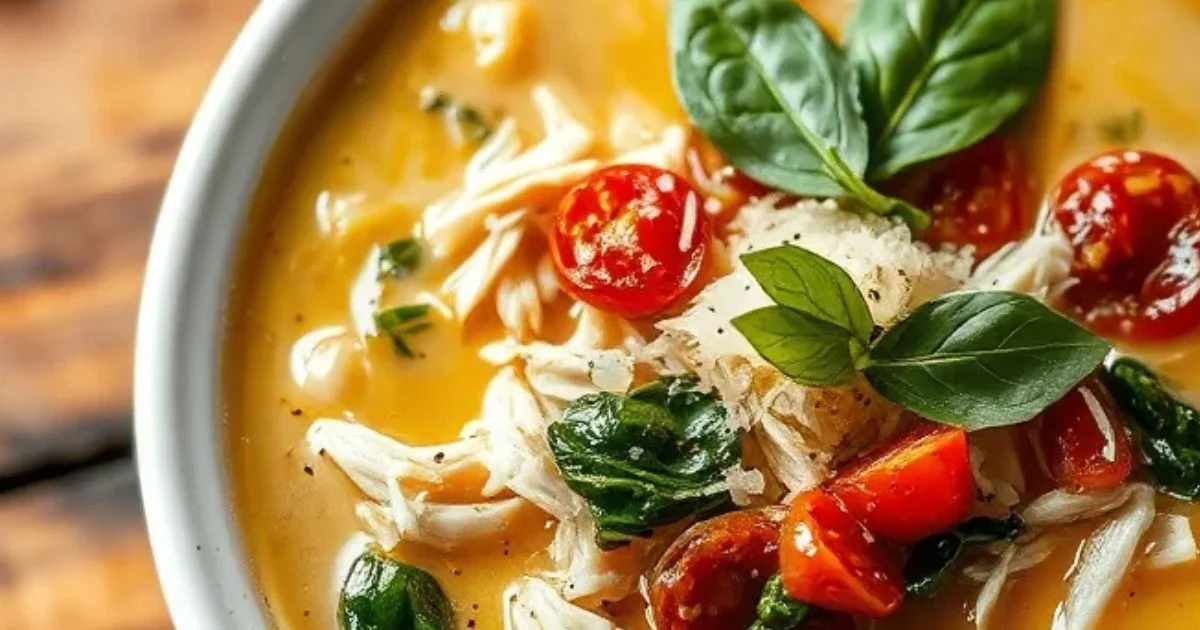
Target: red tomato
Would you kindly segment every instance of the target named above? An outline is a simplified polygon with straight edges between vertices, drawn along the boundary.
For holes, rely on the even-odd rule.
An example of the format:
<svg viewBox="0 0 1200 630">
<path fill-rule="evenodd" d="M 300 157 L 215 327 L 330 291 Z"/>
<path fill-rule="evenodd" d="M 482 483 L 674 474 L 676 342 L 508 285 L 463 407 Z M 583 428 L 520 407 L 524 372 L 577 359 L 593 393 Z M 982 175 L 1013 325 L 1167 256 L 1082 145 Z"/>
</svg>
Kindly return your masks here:
<svg viewBox="0 0 1200 630">
<path fill-rule="evenodd" d="M 566 290 L 576 298 L 602 310 L 630 318 L 644 317 L 663 310 L 686 292 L 700 274 L 710 236 L 708 221 L 700 197 L 686 180 L 668 171 L 645 165 L 614 165 L 596 171 L 566 194 L 555 216 L 550 236 L 551 252 Z"/>
<path fill-rule="evenodd" d="M 929 228 L 919 236 L 921 240 L 934 246 L 946 244 L 975 246 L 976 260 L 981 260 L 1008 243 L 1019 239 L 1029 230 L 1029 205 L 1031 195 L 1027 168 L 1020 150 L 1015 141 L 1003 135 L 993 135 L 974 145 L 905 176 L 892 185 L 900 196 L 931 214 L 932 222 Z"/>
<path fill-rule="evenodd" d="M 1114 487 L 1125 482 L 1132 470 L 1133 458 L 1130 442 L 1120 419 L 1120 414 L 1108 391 L 1102 383 L 1093 378 L 1085 381 L 1044 411 L 1040 417 L 1036 432 L 1048 472 L 1058 485 L 1075 491 Z"/>
<path fill-rule="evenodd" d="M 767 580 L 779 570 L 779 532 L 785 513 L 781 507 L 730 513 L 694 525 L 670 546 L 653 572 L 649 590 L 649 597 L 657 630 L 724 630 L 747 627 L 753 622 L 758 598 Z"/>
<path fill-rule="evenodd" d="M 1165 340 L 1193 331 L 1200 323 L 1200 182 L 1180 164 L 1159 154 L 1133 151 L 1115 151 L 1100 156 L 1074 169 L 1061 181 L 1053 198 L 1055 217 L 1074 247 L 1073 283 L 1065 295 L 1075 315 L 1099 333 L 1136 340 Z"/>
<path fill-rule="evenodd" d="M 874 534 L 897 542 L 913 542 L 951 528 L 964 519 L 976 495 L 965 430 L 954 427 L 926 423 L 897 440 L 866 452 L 840 471 L 826 488 L 842 502 L 848 512 L 863 523 Z"/>
<path fill-rule="evenodd" d="M 794 598 L 818 607 L 873 618 L 884 617 L 894 612 L 903 601 L 903 583 L 900 572 L 879 542 L 831 495 L 822 490 L 812 490 L 800 495 L 792 504 L 783 527 L 780 545 L 780 568 L 785 589 Z"/>
</svg>

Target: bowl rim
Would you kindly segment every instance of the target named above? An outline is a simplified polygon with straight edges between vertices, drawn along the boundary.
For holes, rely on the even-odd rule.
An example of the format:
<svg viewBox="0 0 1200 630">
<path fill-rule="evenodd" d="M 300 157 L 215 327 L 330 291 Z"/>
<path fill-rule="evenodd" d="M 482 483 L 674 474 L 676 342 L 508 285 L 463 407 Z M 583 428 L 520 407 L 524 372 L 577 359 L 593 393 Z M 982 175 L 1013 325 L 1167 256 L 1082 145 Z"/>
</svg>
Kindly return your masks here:
<svg viewBox="0 0 1200 630">
<path fill-rule="evenodd" d="M 165 192 L 148 257 L 139 310 L 134 355 L 134 414 L 135 456 L 149 538 L 158 577 L 174 626 L 183 630 L 269 627 L 268 607 L 255 586 L 232 513 L 220 399 L 221 350 L 230 280 L 248 209 L 270 152 L 298 103 L 371 0 L 264 0 L 257 5 L 218 69 L 189 128 Z"/>
</svg>

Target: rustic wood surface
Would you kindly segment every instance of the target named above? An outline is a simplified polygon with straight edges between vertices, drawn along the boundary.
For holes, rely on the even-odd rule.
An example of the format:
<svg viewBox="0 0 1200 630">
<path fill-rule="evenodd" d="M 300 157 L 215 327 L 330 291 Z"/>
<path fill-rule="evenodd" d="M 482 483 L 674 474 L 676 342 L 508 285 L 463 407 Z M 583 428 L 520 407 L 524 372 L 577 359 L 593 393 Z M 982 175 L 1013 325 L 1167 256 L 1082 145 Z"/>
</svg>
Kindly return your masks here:
<svg viewBox="0 0 1200 630">
<path fill-rule="evenodd" d="M 150 561 L 131 458 L 130 411 L 133 331 L 143 266 L 158 203 L 180 139 L 214 69 L 255 2 L 251 0 L 0 0 L 0 612 L 0 630 L 146 630 L 170 627 Z"/>
</svg>

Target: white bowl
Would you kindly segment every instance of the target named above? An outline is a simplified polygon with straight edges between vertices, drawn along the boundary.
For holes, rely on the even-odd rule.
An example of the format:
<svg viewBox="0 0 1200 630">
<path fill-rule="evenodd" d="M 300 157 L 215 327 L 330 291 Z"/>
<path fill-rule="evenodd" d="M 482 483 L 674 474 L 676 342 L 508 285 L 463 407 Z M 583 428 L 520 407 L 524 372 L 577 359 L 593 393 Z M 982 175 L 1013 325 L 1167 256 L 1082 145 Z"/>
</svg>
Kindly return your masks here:
<svg viewBox="0 0 1200 630">
<path fill-rule="evenodd" d="M 135 415 L 136 451 L 143 501 L 157 570 L 175 626 L 181 630 L 256 629 L 271 626 L 252 582 L 231 509 L 220 397 L 220 350 L 232 267 L 246 215 L 265 161 L 282 128 L 305 91 L 359 18 L 366 15 L 370 0 L 263 0 L 228 54 L 207 93 L 183 145 L 162 206 L 150 253 L 139 316 L 135 366 Z"/>
</svg>

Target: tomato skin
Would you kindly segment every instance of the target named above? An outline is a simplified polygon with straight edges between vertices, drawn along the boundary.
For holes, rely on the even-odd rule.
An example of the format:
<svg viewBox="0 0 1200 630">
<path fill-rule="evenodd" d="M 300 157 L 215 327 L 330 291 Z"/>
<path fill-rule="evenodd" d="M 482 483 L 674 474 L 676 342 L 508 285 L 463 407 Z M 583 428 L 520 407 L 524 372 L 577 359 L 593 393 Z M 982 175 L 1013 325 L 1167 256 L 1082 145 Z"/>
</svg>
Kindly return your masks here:
<svg viewBox="0 0 1200 630">
<path fill-rule="evenodd" d="M 780 568 L 785 589 L 793 597 L 814 606 L 871 618 L 881 618 L 894 612 L 903 602 L 903 581 L 899 570 L 884 547 L 833 496 L 818 488 L 799 495 L 791 506 L 783 526 L 780 548 Z"/>
<path fill-rule="evenodd" d="M 944 244 L 975 246 L 976 260 L 982 260 L 1006 244 L 1020 239 L 1030 228 L 1030 209 L 1031 189 L 1027 166 L 1019 146 L 1013 139 L 997 133 L 972 146 L 901 177 L 889 185 L 901 197 L 931 214 L 931 226 L 918 238 L 934 247 Z"/>
<path fill-rule="evenodd" d="M 657 630 L 723 630 L 748 627 L 755 618 L 758 598 L 767 580 L 779 570 L 780 530 L 786 511 L 775 507 L 730 513 L 695 524 L 672 544 L 653 571 L 649 589 L 649 597 Z"/>
<path fill-rule="evenodd" d="M 553 260 L 568 294 L 599 309 L 632 319 L 652 315 L 669 306 L 688 290 L 700 274 L 710 238 L 710 228 L 701 197 L 683 177 L 649 165 L 613 165 L 595 171 L 564 195 L 554 219 L 549 237 Z"/>
<path fill-rule="evenodd" d="M 1063 178 L 1053 196 L 1054 217 L 1074 247 L 1073 284 L 1064 295 L 1074 315 L 1098 333 L 1142 341 L 1167 340 L 1195 330 L 1200 324 L 1200 181 L 1171 158 L 1149 152 L 1115 151 L 1097 157 L 1075 168 Z"/>
<path fill-rule="evenodd" d="M 1118 408 L 1105 387 L 1098 379 L 1092 378 L 1085 381 L 1045 410 L 1038 419 L 1036 434 L 1049 474 L 1059 486 L 1075 491 L 1109 488 L 1120 485 L 1128 479 L 1133 467 L 1133 455 L 1129 438 L 1124 428 Z"/>
<path fill-rule="evenodd" d="M 976 492 L 965 431 L 960 428 L 930 423 L 924 423 L 897 440 L 866 452 L 837 473 L 826 489 L 839 499 L 849 513 L 859 520 L 875 535 L 897 542 L 913 542 L 950 529 L 965 518 L 973 502 Z"/>
</svg>

